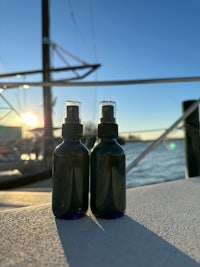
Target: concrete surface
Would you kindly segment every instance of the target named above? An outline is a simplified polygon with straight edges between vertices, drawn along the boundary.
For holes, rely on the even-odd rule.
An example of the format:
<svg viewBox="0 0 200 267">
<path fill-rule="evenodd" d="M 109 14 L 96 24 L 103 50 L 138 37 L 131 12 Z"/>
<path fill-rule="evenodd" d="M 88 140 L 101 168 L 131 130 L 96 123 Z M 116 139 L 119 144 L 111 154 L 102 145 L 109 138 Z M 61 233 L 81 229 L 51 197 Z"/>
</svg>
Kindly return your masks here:
<svg viewBox="0 0 200 267">
<path fill-rule="evenodd" d="M 0 266 L 61 266 L 80 267 L 112 266 L 163 267 L 168 266 L 193 267 L 200 266 L 200 177 L 186 180 L 181 180 L 160 184 L 127 189 L 127 208 L 125 216 L 117 220 L 96 220 L 89 210 L 84 218 L 74 221 L 67 221 L 55 219 L 51 210 L 51 192 L 4 191 L 0 193 L 0 204 L 3 208 L 0 212 Z"/>
</svg>

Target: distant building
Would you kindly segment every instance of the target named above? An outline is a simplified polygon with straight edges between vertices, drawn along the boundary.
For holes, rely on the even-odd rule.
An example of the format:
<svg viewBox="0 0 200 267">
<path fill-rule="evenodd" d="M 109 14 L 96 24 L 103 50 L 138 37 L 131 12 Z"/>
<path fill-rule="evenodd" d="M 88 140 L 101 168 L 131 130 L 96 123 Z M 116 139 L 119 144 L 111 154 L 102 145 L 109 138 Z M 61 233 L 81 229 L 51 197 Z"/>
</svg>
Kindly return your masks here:
<svg viewBox="0 0 200 267">
<path fill-rule="evenodd" d="M 9 126 L 4 126 L 0 125 L 0 143 L 3 144 L 1 143 L 6 143 L 16 141 L 22 138 L 22 129 L 21 127 Z"/>
</svg>

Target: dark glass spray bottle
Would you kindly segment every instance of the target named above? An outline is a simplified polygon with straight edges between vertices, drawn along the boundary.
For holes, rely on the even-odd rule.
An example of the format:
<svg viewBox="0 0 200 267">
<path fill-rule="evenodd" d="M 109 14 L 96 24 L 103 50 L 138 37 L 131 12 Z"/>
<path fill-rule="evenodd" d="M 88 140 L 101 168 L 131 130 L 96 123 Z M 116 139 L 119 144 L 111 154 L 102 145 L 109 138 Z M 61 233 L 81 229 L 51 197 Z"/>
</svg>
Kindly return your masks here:
<svg viewBox="0 0 200 267">
<path fill-rule="evenodd" d="M 117 218 L 123 216 L 125 211 L 126 201 L 126 184 L 125 161 L 125 154 L 123 149 L 117 141 L 118 133 L 118 126 L 115 122 L 115 102 L 109 101 L 102 101 L 100 104 L 100 123 L 98 126 L 98 137 L 101 141 L 94 148 L 91 154 L 91 197 L 90 201 L 91 209 L 93 213 L 96 217 L 102 218 L 109 219 Z"/>
<path fill-rule="evenodd" d="M 55 216 L 59 218 L 66 219 L 76 219 L 80 217 L 84 216 L 88 208 L 88 199 L 89 177 L 89 152 L 87 148 L 81 143 L 81 139 L 83 130 L 83 126 L 80 122 L 79 114 L 80 102 L 72 101 L 67 101 L 65 104 L 65 121 L 62 127 L 62 132 L 63 142 L 57 146 L 54 152 L 53 158 L 52 179 L 53 179 L 52 184 L 53 188 L 52 197 L 52 209 Z"/>
</svg>

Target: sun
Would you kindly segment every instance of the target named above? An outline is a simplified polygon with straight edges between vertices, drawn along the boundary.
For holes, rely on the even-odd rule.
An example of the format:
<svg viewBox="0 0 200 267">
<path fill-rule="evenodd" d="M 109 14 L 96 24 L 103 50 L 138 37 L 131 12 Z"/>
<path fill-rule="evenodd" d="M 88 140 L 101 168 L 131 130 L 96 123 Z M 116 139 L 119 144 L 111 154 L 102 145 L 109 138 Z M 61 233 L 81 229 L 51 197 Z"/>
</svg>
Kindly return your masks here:
<svg viewBox="0 0 200 267">
<path fill-rule="evenodd" d="M 36 126 L 37 122 L 37 120 L 36 116 L 32 113 L 28 112 L 30 113 L 23 113 L 22 115 L 22 119 L 24 123 L 28 126 L 34 126 L 32 127 Z"/>
</svg>

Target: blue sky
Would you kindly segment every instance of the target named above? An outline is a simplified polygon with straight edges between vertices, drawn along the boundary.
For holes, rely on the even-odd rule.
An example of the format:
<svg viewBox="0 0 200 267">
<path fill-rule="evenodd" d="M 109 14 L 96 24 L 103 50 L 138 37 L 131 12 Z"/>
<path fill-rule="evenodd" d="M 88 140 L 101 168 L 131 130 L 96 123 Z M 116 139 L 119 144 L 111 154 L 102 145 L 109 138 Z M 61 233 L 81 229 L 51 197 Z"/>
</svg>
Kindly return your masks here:
<svg viewBox="0 0 200 267">
<path fill-rule="evenodd" d="M 91 81 L 156 78 L 171 77 L 200 76 L 200 0 L 126 0 L 122 1 L 108 0 L 50 0 L 51 34 L 51 40 L 89 63 L 102 63 L 101 68 L 86 79 Z M 142 129 L 167 128 L 182 114 L 181 101 L 199 98 L 199 89 L 200 83 L 175 83 L 170 84 L 88 87 L 61 87 L 52 89 L 53 97 L 58 97 L 53 112 L 53 125 L 59 127 L 62 123 L 64 100 L 77 100 L 82 102 L 82 122 L 91 121 L 97 123 L 98 103 L 103 100 L 111 100 L 116 101 L 117 109 L 117 120 L 120 131 L 133 131 Z M 1 14 L 0 19 L 0 73 L 22 71 L 41 68 L 42 61 L 41 56 L 41 0 L 1 0 L 0 5 Z M 31 111 L 38 116 L 40 125 L 42 121 L 42 88 L 31 88 L 27 90 L 19 89 L 4 90 L 3 94 L 19 112 Z M 52 65 L 60 67 L 64 65 L 52 51 Z M 41 77 L 30 77 L 26 76 L 21 79 L 27 81 L 36 79 Z M 13 77 L 10 81 L 17 81 Z"/>
</svg>

